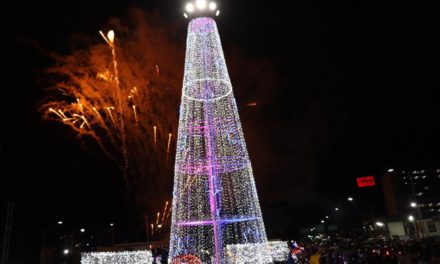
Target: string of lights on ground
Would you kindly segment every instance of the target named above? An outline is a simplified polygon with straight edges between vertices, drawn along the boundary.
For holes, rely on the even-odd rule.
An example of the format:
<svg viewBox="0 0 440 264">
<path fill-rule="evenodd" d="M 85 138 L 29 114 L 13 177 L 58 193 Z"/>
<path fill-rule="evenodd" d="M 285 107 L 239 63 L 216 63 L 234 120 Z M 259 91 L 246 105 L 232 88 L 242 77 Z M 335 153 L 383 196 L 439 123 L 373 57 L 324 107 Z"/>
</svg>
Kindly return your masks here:
<svg viewBox="0 0 440 264">
<path fill-rule="evenodd" d="M 153 259 L 152 252 L 147 250 L 143 251 L 133 251 L 111 252 L 98 252 L 82 253 L 81 258 L 81 264 L 110 264 L 108 263 L 117 264 L 149 264 L 153 263 Z"/>
<path fill-rule="evenodd" d="M 243 264 L 250 263 L 254 263 L 258 264 L 280 262 L 286 261 L 289 253 L 289 249 L 287 245 L 287 241 L 272 241 L 265 243 L 251 243 L 245 244 L 227 245 L 226 250 L 228 262 L 227 263 Z"/>
<path fill-rule="evenodd" d="M 180 111 L 175 168 L 170 246 L 170 260 L 176 260 L 190 255 L 197 257 L 203 263 L 225 263 L 227 246 L 239 244 L 251 244 L 247 248 L 257 250 L 253 245 L 267 242 L 265 231 L 251 166 L 231 85 L 215 21 L 207 17 L 201 17 L 190 20 L 188 32 L 184 79 Z"/>
</svg>

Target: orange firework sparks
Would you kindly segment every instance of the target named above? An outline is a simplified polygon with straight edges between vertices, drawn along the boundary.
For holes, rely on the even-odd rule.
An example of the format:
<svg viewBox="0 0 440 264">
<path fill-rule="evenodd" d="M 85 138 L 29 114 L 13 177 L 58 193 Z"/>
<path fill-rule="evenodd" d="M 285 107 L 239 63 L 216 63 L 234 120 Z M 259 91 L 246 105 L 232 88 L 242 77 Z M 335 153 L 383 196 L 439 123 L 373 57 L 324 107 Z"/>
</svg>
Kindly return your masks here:
<svg viewBox="0 0 440 264">
<path fill-rule="evenodd" d="M 110 117 L 113 124 L 115 124 L 115 121 L 112 114 L 111 110 L 115 109 L 113 108 L 115 107 L 104 107 L 104 108 L 108 113 L 108 114 Z"/>
<path fill-rule="evenodd" d="M 169 133 L 168 139 L 167 150 L 167 156 L 166 160 L 168 161 L 169 158 L 170 148 L 172 133 Z"/>
<path fill-rule="evenodd" d="M 134 105 L 132 106 L 135 120 L 136 124 L 138 123 L 136 111 L 136 106 Z"/>
<path fill-rule="evenodd" d="M 157 128 L 155 125 L 153 128 L 154 132 L 153 130 L 154 136 L 154 146 L 156 146 L 157 140 Z"/>
<path fill-rule="evenodd" d="M 160 216 L 160 212 L 157 212 L 156 223 L 156 227 L 158 225 Z"/>
<path fill-rule="evenodd" d="M 130 32 L 116 36 L 115 32 L 126 32 L 125 26 L 120 26 L 120 30 L 100 31 L 99 36 L 105 41 L 100 44 L 92 44 L 65 56 L 49 54 L 55 61 L 54 65 L 48 69 L 47 74 L 50 85 L 47 98 L 41 103 L 40 109 L 45 119 L 56 121 L 69 127 L 78 135 L 77 139 L 82 140 L 87 137 L 92 140 L 83 141 L 92 146 L 98 145 L 103 153 L 118 165 L 124 178 L 128 192 L 145 212 L 159 212 L 157 219 L 149 223 L 164 224 L 170 205 L 163 206 L 164 197 L 173 183 L 169 168 L 163 164 L 170 160 L 172 154 L 171 145 L 172 133 L 166 134 L 165 131 L 172 131 L 177 124 L 177 118 L 175 114 L 179 101 L 181 70 L 176 63 L 176 58 L 180 58 L 181 48 L 177 49 L 169 33 L 164 34 L 164 28 L 157 28 L 154 21 L 148 21 L 138 15 L 133 16 L 139 20 L 129 25 L 139 24 L 139 28 L 131 28 Z M 146 54 L 144 59 L 139 54 Z"/>
<path fill-rule="evenodd" d="M 104 123 L 104 121 L 102 117 L 95 107 L 92 107 L 93 111 L 95 112 L 97 117 L 98 117 L 100 121 Z"/>
<path fill-rule="evenodd" d="M 164 219 L 165 219 L 166 212 L 168 205 L 168 201 L 166 201 L 164 209 L 162 216 L 161 225 L 165 224 L 164 223 Z"/>
<path fill-rule="evenodd" d="M 172 208 L 170 205 L 169 210 L 165 219 L 165 224 L 169 218 L 169 217 L 171 213 Z"/>
</svg>

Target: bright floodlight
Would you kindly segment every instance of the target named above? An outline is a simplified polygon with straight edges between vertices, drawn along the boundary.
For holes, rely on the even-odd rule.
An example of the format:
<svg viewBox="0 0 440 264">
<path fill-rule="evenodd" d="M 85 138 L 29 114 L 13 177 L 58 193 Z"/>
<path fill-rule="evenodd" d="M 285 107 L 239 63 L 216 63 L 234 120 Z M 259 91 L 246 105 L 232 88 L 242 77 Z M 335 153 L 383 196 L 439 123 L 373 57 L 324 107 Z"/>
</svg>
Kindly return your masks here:
<svg viewBox="0 0 440 264">
<path fill-rule="evenodd" d="M 115 35 L 113 30 L 110 30 L 109 32 L 108 30 L 107 37 L 110 43 L 113 43 L 114 41 L 114 39 Z"/>
<path fill-rule="evenodd" d="M 384 225 L 384 223 L 378 221 L 377 223 L 376 221 L 376 225 L 379 227 L 383 227 Z"/>
<path fill-rule="evenodd" d="M 82 227 L 80 230 L 81 233 L 84 233 L 85 231 L 84 227 L 83 229 Z"/>
<path fill-rule="evenodd" d="M 348 197 L 347 200 L 351 202 L 352 200 L 353 202 L 353 197 Z"/>
<path fill-rule="evenodd" d="M 207 4 L 206 0 L 197 0 L 196 2 L 196 6 L 199 10 L 203 10 L 205 9 Z"/>
<path fill-rule="evenodd" d="M 414 202 L 411 202 L 410 205 L 413 209 L 414 208 L 418 205 Z"/>
<path fill-rule="evenodd" d="M 68 249 L 64 249 L 63 253 L 65 254 L 63 255 L 68 255 L 69 254 L 69 250 Z"/>
<path fill-rule="evenodd" d="M 410 215 L 409 214 L 408 219 L 409 221 L 413 222 L 415 220 L 414 216 Z"/>
<path fill-rule="evenodd" d="M 190 13 L 194 11 L 194 5 L 191 3 L 186 4 L 186 8 L 185 6 L 186 11 Z"/>
<path fill-rule="evenodd" d="M 390 168 L 392 169 L 388 169 L 388 172 L 394 172 L 394 169 Z"/>
<path fill-rule="evenodd" d="M 213 11 L 214 10 L 216 10 L 217 6 L 215 2 L 211 2 L 210 4 L 209 2 L 209 9 Z"/>
</svg>

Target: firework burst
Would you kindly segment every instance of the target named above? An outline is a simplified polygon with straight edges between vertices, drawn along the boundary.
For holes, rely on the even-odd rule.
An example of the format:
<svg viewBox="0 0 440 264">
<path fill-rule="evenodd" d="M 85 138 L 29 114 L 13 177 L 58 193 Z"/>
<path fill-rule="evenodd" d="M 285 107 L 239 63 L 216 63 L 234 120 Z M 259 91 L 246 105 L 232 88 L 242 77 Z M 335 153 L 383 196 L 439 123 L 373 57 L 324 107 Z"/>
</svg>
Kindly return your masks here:
<svg viewBox="0 0 440 264">
<path fill-rule="evenodd" d="M 156 212 L 162 208 L 163 202 L 168 195 L 172 177 L 171 160 L 174 156 L 172 152 L 174 143 L 173 130 L 177 123 L 177 113 L 182 73 L 178 66 L 182 64 L 182 48 L 173 42 L 173 35 L 157 26 L 157 21 L 148 20 L 139 11 L 133 11 L 131 26 L 134 30 L 129 31 L 116 20 L 111 23 L 115 29 L 107 32 L 100 32 L 105 42 L 88 46 L 84 49 L 75 51 L 65 56 L 54 55 L 55 63 L 47 72 L 51 83 L 46 100 L 41 104 L 40 109 L 45 119 L 59 122 L 74 130 L 80 139 L 91 138 L 107 156 L 117 162 L 126 183 L 127 189 L 140 207 L 147 212 Z M 166 221 L 167 205 L 162 215 L 162 225 Z"/>
</svg>

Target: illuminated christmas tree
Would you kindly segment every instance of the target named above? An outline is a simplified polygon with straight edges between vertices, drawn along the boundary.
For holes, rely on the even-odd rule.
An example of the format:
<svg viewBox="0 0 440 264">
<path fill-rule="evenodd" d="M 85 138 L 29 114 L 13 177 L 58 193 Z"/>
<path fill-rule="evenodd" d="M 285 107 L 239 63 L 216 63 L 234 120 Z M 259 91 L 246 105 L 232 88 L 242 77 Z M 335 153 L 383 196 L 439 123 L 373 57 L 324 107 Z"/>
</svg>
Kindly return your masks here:
<svg viewBox="0 0 440 264">
<path fill-rule="evenodd" d="M 175 168 L 170 246 L 170 258 L 173 263 L 190 263 L 187 259 L 193 259 L 193 263 L 200 261 L 204 263 L 226 263 L 228 257 L 226 251 L 226 245 L 261 243 L 267 242 L 266 234 L 262 217 L 252 170 L 232 89 L 215 21 L 209 17 L 196 17 L 189 22 L 184 78 L 180 111 Z M 198 0 L 195 7 L 202 9 L 204 4 L 208 6 L 206 2 Z M 197 11 L 191 3 L 186 6 L 188 12 Z M 210 3 L 209 8 L 215 12 L 215 4 Z"/>
</svg>

